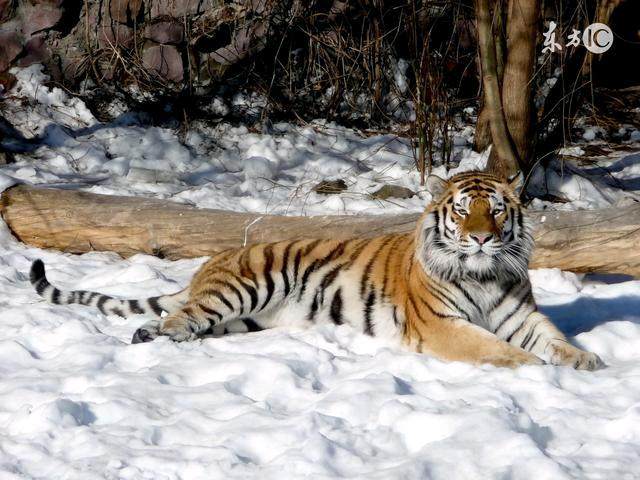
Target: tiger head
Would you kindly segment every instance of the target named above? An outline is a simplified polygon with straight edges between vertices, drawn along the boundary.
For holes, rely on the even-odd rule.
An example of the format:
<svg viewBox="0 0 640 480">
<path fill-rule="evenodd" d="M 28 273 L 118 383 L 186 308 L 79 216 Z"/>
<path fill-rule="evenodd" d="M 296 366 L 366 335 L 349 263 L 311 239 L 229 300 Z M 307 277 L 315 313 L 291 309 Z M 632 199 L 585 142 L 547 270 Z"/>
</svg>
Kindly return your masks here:
<svg viewBox="0 0 640 480">
<path fill-rule="evenodd" d="M 528 263 L 533 244 L 531 229 L 517 195 L 520 178 L 510 183 L 490 174 L 479 172 L 464 172 L 446 181 L 434 176 L 429 177 L 427 187 L 433 195 L 433 200 L 419 223 L 417 234 L 418 258 L 428 271 L 447 280 L 470 278 L 481 280 L 513 278 L 519 279 L 526 278 Z"/>
</svg>

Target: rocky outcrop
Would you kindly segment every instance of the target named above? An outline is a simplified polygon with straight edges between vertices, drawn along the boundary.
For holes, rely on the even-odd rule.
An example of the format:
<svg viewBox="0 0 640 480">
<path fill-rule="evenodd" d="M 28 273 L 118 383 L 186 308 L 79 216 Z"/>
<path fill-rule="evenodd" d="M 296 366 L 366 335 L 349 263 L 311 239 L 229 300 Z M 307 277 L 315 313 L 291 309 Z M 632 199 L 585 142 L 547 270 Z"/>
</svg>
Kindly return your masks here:
<svg viewBox="0 0 640 480">
<path fill-rule="evenodd" d="M 229 67 L 261 51 L 268 35 L 294 14 L 296 1 L 254 0 L 238 0 L 230 2 L 218 0 L 0 0 L 0 74 L 13 66 L 24 66 L 38 62 L 45 63 L 56 80 L 75 85 L 88 75 L 96 82 L 116 79 L 139 85 L 178 91 L 187 87 L 205 86 L 222 78 Z"/>
</svg>

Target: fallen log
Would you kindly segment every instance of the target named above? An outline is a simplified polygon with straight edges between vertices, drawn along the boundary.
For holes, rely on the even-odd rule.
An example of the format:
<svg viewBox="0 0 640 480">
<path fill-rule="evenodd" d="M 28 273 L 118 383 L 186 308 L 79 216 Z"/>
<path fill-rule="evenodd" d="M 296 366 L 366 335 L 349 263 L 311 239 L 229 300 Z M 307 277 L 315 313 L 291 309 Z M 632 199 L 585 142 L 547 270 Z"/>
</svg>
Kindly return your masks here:
<svg viewBox="0 0 640 480">
<path fill-rule="evenodd" d="M 412 231 L 419 214 L 360 216 L 332 216 L 292 217 L 243 213 L 198 208 L 173 202 L 147 198 L 101 195 L 71 190 L 39 188 L 19 184 L 1 193 L 0 213 L 15 237 L 27 244 L 43 248 L 52 248 L 72 253 L 95 251 L 113 251 L 125 257 L 138 253 L 144 253 L 171 259 L 205 256 L 229 248 L 259 242 L 301 238 L 348 238 L 356 236 L 372 237 L 380 234 Z M 577 272 L 606 272 L 640 276 L 640 204 L 589 211 L 558 211 L 530 212 L 535 226 L 535 249 L 531 268 L 557 268 Z"/>
</svg>

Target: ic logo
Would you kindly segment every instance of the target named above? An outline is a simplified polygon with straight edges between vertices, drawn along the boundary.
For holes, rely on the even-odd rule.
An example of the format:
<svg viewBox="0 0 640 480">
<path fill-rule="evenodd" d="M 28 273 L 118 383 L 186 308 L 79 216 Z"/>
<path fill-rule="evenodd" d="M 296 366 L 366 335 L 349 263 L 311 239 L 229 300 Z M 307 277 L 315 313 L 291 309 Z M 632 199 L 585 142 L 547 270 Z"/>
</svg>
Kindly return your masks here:
<svg viewBox="0 0 640 480">
<path fill-rule="evenodd" d="M 583 44 L 589 51 L 595 54 L 600 54 L 609 50 L 613 43 L 613 34 L 611 29 L 607 25 L 600 23 L 593 23 L 584 30 L 582 37 Z"/>
</svg>

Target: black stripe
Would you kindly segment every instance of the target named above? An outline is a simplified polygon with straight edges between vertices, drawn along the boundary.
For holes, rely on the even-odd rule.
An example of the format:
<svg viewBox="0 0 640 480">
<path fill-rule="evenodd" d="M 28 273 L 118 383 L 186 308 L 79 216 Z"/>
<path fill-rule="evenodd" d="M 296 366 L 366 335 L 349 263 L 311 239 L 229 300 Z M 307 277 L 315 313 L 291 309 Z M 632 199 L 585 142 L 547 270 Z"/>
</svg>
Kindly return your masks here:
<svg viewBox="0 0 640 480">
<path fill-rule="evenodd" d="M 526 289 L 522 289 L 526 294 L 522 297 L 518 303 L 515 308 L 508 312 L 499 323 L 494 331 L 495 334 L 497 334 L 500 328 L 520 309 L 526 300 L 530 297 L 530 293 Z M 511 338 L 512 334 L 509 338 Z"/>
<path fill-rule="evenodd" d="M 462 188 L 459 192 L 459 194 L 464 194 L 470 191 L 485 192 L 492 193 L 496 193 L 496 191 L 494 188 L 488 187 L 478 184 L 476 185 L 470 186 Z"/>
<path fill-rule="evenodd" d="M 511 339 L 515 336 L 515 334 L 519 332 L 521 329 L 526 323 L 526 321 L 524 321 L 504 340 L 508 343 L 510 343 Z"/>
<path fill-rule="evenodd" d="M 289 259 L 290 251 L 292 247 L 295 242 L 288 244 L 285 249 L 283 255 L 281 271 L 281 275 L 283 280 L 284 286 L 284 297 L 287 297 L 290 291 L 290 286 L 288 274 L 288 263 Z"/>
<path fill-rule="evenodd" d="M 535 331 L 535 330 L 539 324 L 539 321 L 534 324 L 525 338 L 521 344 L 521 348 L 526 349 L 526 345 L 528 344 L 532 337 Z"/>
<path fill-rule="evenodd" d="M 404 237 L 398 236 L 391 244 L 386 256 L 384 266 L 384 273 L 381 293 L 382 296 L 386 296 L 389 269 L 390 265 L 390 260 L 392 256 L 392 253 L 395 249 L 396 243 Z"/>
<path fill-rule="evenodd" d="M 413 309 L 417 315 L 418 319 L 420 317 L 419 312 L 417 305 L 414 300 L 412 295 L 408 294 L 407 297 Z"/>
<path fill-rule="evenodd" d="M 440 215 L 437 209 L 433 211 L 434 219 L 434 225 L 435 231 L 438 236 L 440 236 L 440 228 L 439 223 L 440 219 Z"/>
<path fill-rule="evenodd" d="M 524 230 L 523 229 L 523 215 L 521 211 L 522 210 L 518 210 L 514 209 L 516 212 L 518 216 L 517 215 L 517 220 L 520 231 Z"/>
<path fill-rule="evenodd" d="M 432 283 L 430 278 L 425 276 L 423 280 L 421 277 L 421 283 L 429 292 L 432 295 L 439 301 L 446 306 L 453 310 L 462 314 L 468 320 L 472 317 L 466 310 L 456 303 L 454 299 L 447 294 L 449 293 L 442 290 L 436 283 Z"/>
<path fill-rule="evenodd" d="M 116 315 L 124 318 L 125 317 L 126 317 L 122 310 L 116 307 L 117 308 L 113 308 L 111 312 Z"/>
<path fill-rule="evenodd" d="M 394 324 L 396 327 L 399 326 L 399 320 L 397 314 L 397 308 L 394 304 L 393 309 L 393 318 Z"/>
<path fill-rule="evenodd" d="M 450 229 L 445 225 L 444 235 L 445 237 L 453 240 L 455 237 L 455 230 L 452 230 Z"/>
<path fill-rule="evenodd" d="M 251 268 L 249 264 L 250 262 L 250 256 L 252 249 L 256 246 L 250 246 L 243 252 L 239 260 L 239 263 L 241 267 L 241 271 L 242 275 L 248 277 L 248 279 L 252 281 L 257 288 L 257 278 L 255 272 Z"/>
<path fill-rule="evenodd" d="M 260 309 L 263 310 L 272 298 L 274 292 L 275 286 L 271 273 L 273 266 L 274 257 L 273 252 L 273 245 L 269 245 L 264 248 L 265 263 L 263 272 L 265 279 L 267 290 L 267 295 Z"/>
<path fill-rule="evenodd" d="M 147 301 L 149 305 L 152 310 L 157 316 L 161 316 L 163 310 L 158 303 L 159 297 L 152 297 L 147 299 Z"/>
<path fill-rule="evenodd" d="M 213 309 L 207 307 L 199 303 L 198 302 L 198 307 L 204 312 L 208 315 L 214 315 L 218 317 L 218 320 L 222 320 L 223 316 L 217 311 Z M 192 316 L 191 314 L 186 312 L 186 309 L 184 310 L 187 315 Z"/>
<path fill-rule="evenodd" d="M 247 264 L 242 270 L 242 274 L 249 280 L 253 283 L 256 288 L 259 288 L 258 281 L 256 274 Z"/>
<path fill-rule="evenodd" d="M 44 292 L 49 284 L 46 279 L 39 279 L 41 280 L 37 280 L 37 282 L 35 285 L 36 290 L 38 294 L 42 296 Z"/>
<path fill-rule="evenodd" d="M 474 177 L 469 180 L 460 179 L 463 180 L 456 184 L 456 187 L 460 190 L 465 188 L 469 186 L 478 185 L 480 184 L 480 180 Z"/>
<path fill-rule="evenodd" d="M 298 250 L 295 256 L 294 263 L 294 285 L 297 285 L 298 278 L 299 268 L 301 261 L 302 253 L 302 249 L 301 249 L 299 250 Z"/>
<path fill-rule="evenodd" d="M 141 308 L 138 301 L 136 300 L 129 300 L 129 307 L 130 311 L 134 314 L 140 314 L 144 313 L 144 309 Z"/>
<path fill-rule="evenodd" d="M 307 318 L 309 322 L 313 321 L 318 310 L 319 302 L 319 295 L 317 291 L 316 294 L 315 293 Z"/>
<path fill-rule="evenodd" d="M 482 310 L 479 307 L 467 292 L 458 281 L 454 280 L 451 283 L 462 292 L 463 295 L 471 304 L 478 312 Z"/>
<path fill-rule="evenodd" d="M 453 316 L 451 315 L 444 314 L 435 310 L 425 299 L 420 296 L 418 296 L 418 298 L 423 305 L 434 315 L 440 318 L 453 318 Z M 408 295 L 411 297 L 411 294 Z"/>
<path fill-rule="evenodd" d="M 528 350 L 531 351 L 533 351 L 534 348 L 542 334 L 538 334 L 535 339 L 533 343 Z"/>
<path fill-rule="evenodd" d="M 319 291 L 320 297 L 320 302 L 324 304 L 325 293 L 326 289 L 335 281 L 338 275 L 343 268 L 347 263 L 339 264 L 326 274 L 323 278 L 320 283 Z"/>
<path fill-rule="evenodd" d="M 219 280 L 214 282 L 213 283 L 229 289 L 236 295 L 240 303 L 240 312 L 244 312 L 244 300 L 242 295 L 240 291 L 236 286 L 231 283 L 227 281 L 223 281 Z"/>
<path fill-rule="evenodd" d="M 517 333 L 523 328 L 523 326 L 527 324 L 527 318 L 525 318 L 525 320 L 508 336 L 505 340 L 508 344 L 515 335 Z M 513 313 L 517 312 L 517 311 L 524 302 L 524 298 L 523 300 L 520 304 L 517 309 L 513 311 Z"/>
<path fill-rule="evenodd" d="M 501 294 L 497 300 L 490 309 L 488 316 L 489 315 L 490 315 L 505 301 L 508 296 L 518 284 L 517 283 L 513 283 L 509 285 L 505 285 L 504 291 Z"/>
<path fill-rule="evenodd" d="M 107 314 L 109 314 L 108 313 L 104 306 L 106 302 L 110 300 L 110 297 L 109 297 L 105 295 L 102 295 L 97 303 L 97 307 L 102 313 Z"/>
<path fill-rule="evenodd" d="M 362 298 L 364 298 L 369 278 L 374 262 L 380 253 L 389 243 L 396 238 L 392 236 L 384 240 L 381 246 L 373 253 L 364 270 L 361 278 L 360 285 L 360 294 Z"/>
<path fill-rule="evenodd" d="M 249 332 L 256 332 L 261 331 L 264 329 L 259 325 L 252 319 L 250 318 L 244 318 L 241 320 L 247 327 Z"/>
<path fill-rule="evenodd" d="M 88 298 L 84 304 L 85 305 L 91 305 L 91 304 L 94 299 L 95 298 L 101 295 L 97 292 L 91 292 Z"/>
<path fill-rule="evenodd" d="M 301 288 L 300 292 L 298 296 L 298 301 L 300 301 L 306 289 L 307 283 L 310 277 L 313 272 L 320 269 L 334 259 L 339 256 L 343 254 L 345 248 L 346 242 L 340 242 L 328 255 L 320 259 L 315 260 L 304 272 L 301 281 Z"/>
<path fill-rule="evenodd" d="M 51 302 L 55 304 L 60 304 L 60 290 L 54 287 L 52 293 L 52 298 Z"/>
<path fill-rule="evenodd" d="M 330 317 L 333 322 L 337 325 L 343 324 L 342 313 L 343 303 L 341 291 L 341 288 L 338 288 L 333 297 L 330 308 Z"/>
<path fill-rule="evenodd" d="M 322 241 L 323 240 L 317 239 L 319 240 L 315 240 L 308 245 L 302 250 L 304 250 L 304 254 L 305 256 L 311 253 Z"/>
<path fill-rule="evenodd" d="M 366 248 L 366 247 L 370 245 L 371 241 L 370 239 L 363 239 L 358 245 L 353 252 L 350 258 L 349 259 L 349 265 L 351 265 L 356 262 L 359 257 Z"/>
<path fill-rule="evenodd" d="M 237 279 L 240 284 L 247 292 L 250 296 L 251 300 L 251 306 L 250 311 L 252 311 L 256 308 L 258 301 L 258 297 L 256 289 L 250 285 L 247 284 L 240 279 L 239 278 Z"/>
<path fill-rule="evenodd" d="M 235 310 L 233 306 L 229 300 L 220 292 L 216 290 L 210 290 L 205 293 L 207 293 L 219 299 L 229 310 L 233 312 Z"/>
<path fill-rule="evenodd" d="M 364 333 L 373 336 L 374 334 L 371 315 L 372 315 L 372 311 L 376 296 L 375 290 L 371 290 L 368 295 L 365 303 L 364 316 L 365 326 Z"/>
</svg>

